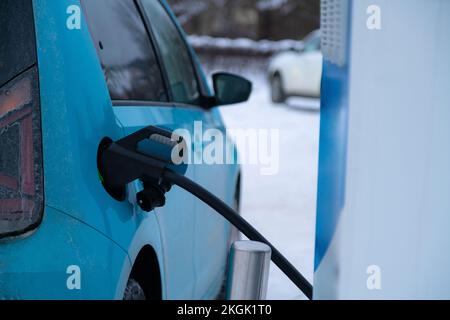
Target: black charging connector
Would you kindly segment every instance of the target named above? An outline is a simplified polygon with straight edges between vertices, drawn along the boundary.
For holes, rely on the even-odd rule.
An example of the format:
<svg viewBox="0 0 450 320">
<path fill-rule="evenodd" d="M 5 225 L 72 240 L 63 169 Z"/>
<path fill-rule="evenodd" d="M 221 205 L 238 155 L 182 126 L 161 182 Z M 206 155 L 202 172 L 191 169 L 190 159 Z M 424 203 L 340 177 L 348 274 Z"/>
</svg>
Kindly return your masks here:
<svg viewBox="0 0 450 320">
<path fill-rule="evenodd" d="M 187 147 L 183 138 L 175 135 L 170 131 L 154 127 L 149 127 L 116 142 L 112 142 L 108 145 L 103 145 L 99 153 L 99 171 L 106 185 L 112 188 L 122 187 L 135 180 L 140 179 L 144 182 L 144 190 L 137 194 L 137 202 L 144 211 L 150 211 L 157 207 L 165 206 L 165 194 L 172 185 L 176 185 L 192 194 L 215 210 L 251 240 L 264 243 L 272 249 L 272 260 L 308 298 L 312 299 L 313 287 L 307 280 L 275 247 L 241 216 L 220 199 L 193 181 L 185 177 L 187 166 L 181 163 L 177 157 L 183 157 L 183 152 Z"/>
<path fill-rule="evenodd" d="M 137 203 L 143 211 L 149 212 L 158 207 L 165 206 L 165 194 L 170 190 L 172 185 L 162 179 L 164 174 L 165 170 L 170 169 L 184 176 L 188 166 L 182 162 L 183 154 L 187 147 L 183 138 L 174 134 L 170 131 L 155 127 L 150 126 L 143 129 L 118 141 L 114 142 L 110 139 L 104 139 L 99 148 L 98 163 L 98 169 L 104 185 L 107 190 L 111 190 L 124 189 L 127 184 L 135 180 L 140 179 L 143 183 L 143 190 L 137 193 L 136 198 Z M 115 199 L 122 201 L 126 198 L 123 196 Z M 177 160 L 178 165 L 172 161 L 173 159 Z"/>
</svg>

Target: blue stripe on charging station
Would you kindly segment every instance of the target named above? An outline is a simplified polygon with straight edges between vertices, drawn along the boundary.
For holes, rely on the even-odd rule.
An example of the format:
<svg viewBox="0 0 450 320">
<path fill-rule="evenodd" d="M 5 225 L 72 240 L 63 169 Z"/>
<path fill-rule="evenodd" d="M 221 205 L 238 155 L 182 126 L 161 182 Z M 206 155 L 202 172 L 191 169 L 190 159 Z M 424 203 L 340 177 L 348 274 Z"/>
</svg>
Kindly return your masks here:
<svg viewBox="0 0 450 320">
<path fill-rule="evenodd" d="M 314 270 L 317 270 L 327 251 L 334 236 L 341 213 L 344 206 L 345 195 L 348 131 L 349 85 L 350 45 L 351 41 L 350 31 L 351 29 L 352 1 L 349 1 L 346 31 L 346 62 L 342 67 L 324 60 L 321 94 L 321 119 L 319 153 L 319 166 L 317 200 L 316 233 L 314 266 Z"/>
<path fill-rule="evenodd" d="M 324 64 L 324 76 L 322 84 L 321 121 L 319 156 L 319 169 L 317 203 L 316 234 L 315 263 L 315 269 L 316 271 L 330 244 L 334 234 L 340 214 L 344 204 L 345 193 L 346 160 L 347 138 L 348 110 L 348 73 L 346 67 L 339 67 L 326 61 Z"/>
</svg>

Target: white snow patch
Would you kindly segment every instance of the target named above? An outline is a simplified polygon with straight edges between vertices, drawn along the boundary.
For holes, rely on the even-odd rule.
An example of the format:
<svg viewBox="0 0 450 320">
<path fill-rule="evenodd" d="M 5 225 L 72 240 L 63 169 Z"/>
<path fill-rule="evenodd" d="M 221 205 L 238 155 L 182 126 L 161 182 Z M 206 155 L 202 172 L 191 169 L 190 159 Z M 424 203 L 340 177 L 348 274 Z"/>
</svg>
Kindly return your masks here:
<svg viewBox="0 0 450 320">
<path fill-rule="evenodd" d="M 208 49 L 206 48 L 219 49 L 229 49 L 242 50 L 257 51 L 263 53 L 272 53 L 289 50 L 301 50 L 303 47 L 303 42 L 301 41 L 287 39 L 278 41 L 264 40 L 260 40 L 258 41 L 246 38 L 240 38 L 234 39 L 205 36 L 191 35 L 188 38 L 191 45 L 195 48 L 201 48 Z"/>
<path fill-rule="evenodd" d="M 257 5 L 258 9 L 263 10 L 273 10 L 278 9 L 284 6 L 288 1 L 286 0 L 262 0 L 257 3 Z"/>
</svg>

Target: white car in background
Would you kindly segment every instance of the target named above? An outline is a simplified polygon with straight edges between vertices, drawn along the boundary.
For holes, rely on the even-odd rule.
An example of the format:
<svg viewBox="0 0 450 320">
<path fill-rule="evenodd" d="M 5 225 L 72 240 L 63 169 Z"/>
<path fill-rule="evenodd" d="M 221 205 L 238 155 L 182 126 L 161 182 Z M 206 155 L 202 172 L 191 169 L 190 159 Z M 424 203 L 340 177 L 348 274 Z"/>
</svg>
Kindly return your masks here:
<svg viewBox="0 0 450 320">
<path fill-rule="evenodd" d="M 288 97 L 295 96 L 320 97 L 320 92 L 322 72 L 322 61 L 323 57 L 321 51 L 320 30 L 316 30 L 309 34 L 304 41 L 304 46 L 301 51 L 293 50 L 282 52 L 274 56 L 269 64 L 268 73 L 271 89 L 272 102 L 279 103 L 285 102 Z"/>
</svg>

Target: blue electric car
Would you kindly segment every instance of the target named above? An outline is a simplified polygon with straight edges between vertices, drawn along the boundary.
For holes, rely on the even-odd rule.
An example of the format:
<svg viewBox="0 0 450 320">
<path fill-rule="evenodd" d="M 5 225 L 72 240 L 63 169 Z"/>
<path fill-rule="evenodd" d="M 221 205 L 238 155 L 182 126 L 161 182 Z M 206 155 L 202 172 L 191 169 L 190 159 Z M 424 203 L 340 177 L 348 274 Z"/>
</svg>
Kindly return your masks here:
<svg viewBox="0 0 450 320">
<path fill-rule="evenodd" d="M 233 237 L 230 225 L 221 217 L 191 195 L 175 187 L 167 194 L 166 205 L 149 213 L 142 211 L 136 203 L 136 195 L 144 186 L 137 180 L 125 188 L 104 188 L 97 166 L 98 147 L 106 137 L 117 140 L 150 125 L 193 131 L 194 123 L 201 122 L 204 130 L 213 128 L 224 131 L 224 124 L 197 59 L 177 21 L 163 0 L 1 0 L 0 5 L 0 299 L 9 299 L 211 299 L 219 296 L 225 277 L 229 244 Z M 238 165 L 189 165 L 187 175 L 232 206 L 238 206 L 240 177 Z M 194 137 L 192 144 L 204 143 L 200 137 Z"/>
</svg>

